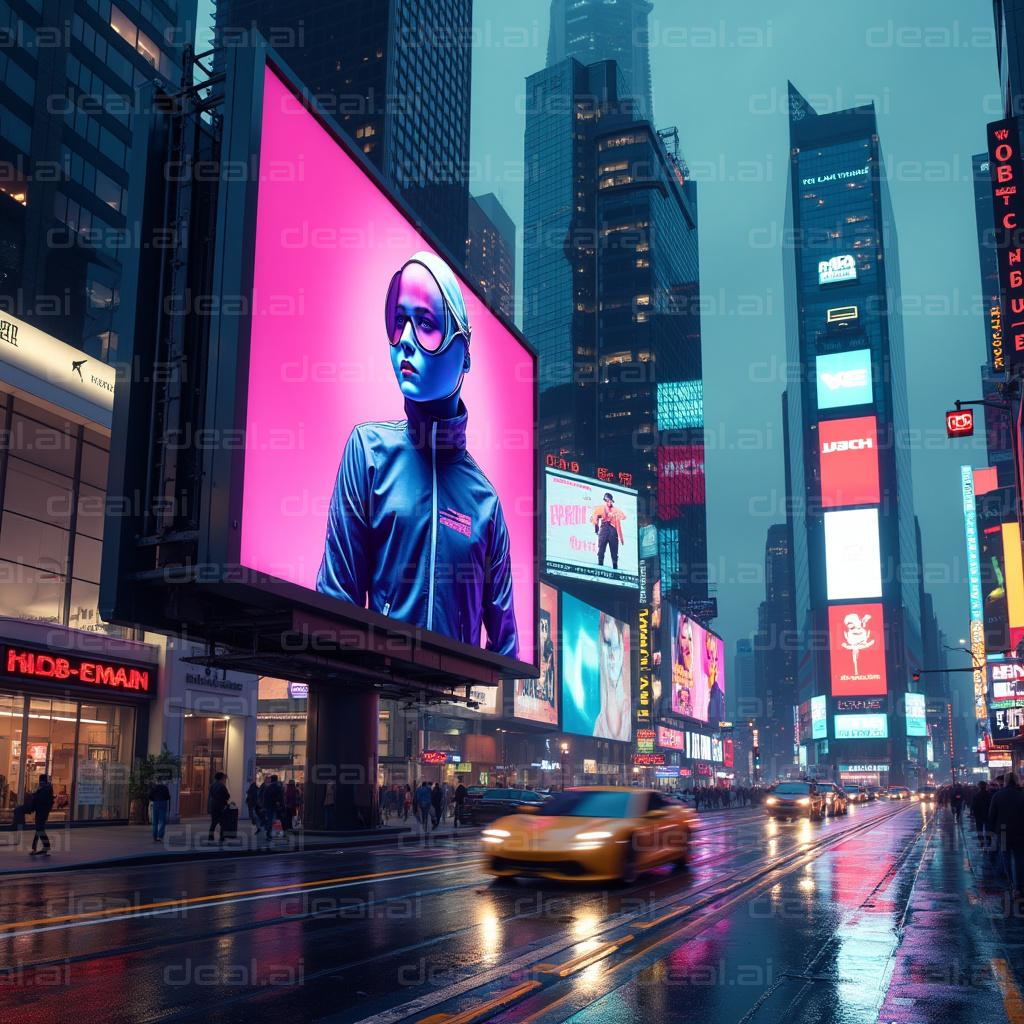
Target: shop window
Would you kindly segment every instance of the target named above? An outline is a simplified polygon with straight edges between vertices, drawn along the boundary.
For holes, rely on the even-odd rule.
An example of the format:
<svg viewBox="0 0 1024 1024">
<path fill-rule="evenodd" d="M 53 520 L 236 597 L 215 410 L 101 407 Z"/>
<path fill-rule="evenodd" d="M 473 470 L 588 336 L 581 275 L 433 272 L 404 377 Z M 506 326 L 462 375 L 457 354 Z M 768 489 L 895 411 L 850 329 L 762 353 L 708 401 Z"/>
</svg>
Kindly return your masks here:
<svg viewBox="0 0 1024 1024">
<path fill-rule="evenodd" d="M 12 419 L 11 434 L 11 451 L 21 459 L 71 477 L 74 471 L 76 440 L 66 429 L 15 413 Z"/>
<path fill-rule="evenodd" d="M 227 728 L 227 720 L 187 714 L 184 721 L 182 752 L 182 769 L 179 806 L 181 818 L 206 816 L 207 812 L 207 797 L 215 773 L 224 771 Z M 240 779 L 236 785 L 236 789 L 242 785 Z"/>
<path fill-rule="evenodd" d="M 68 539 L 68 532 L 55 526 L 9 512 L 5 512 L 0 530 L 0 558 L 62 575 L 66 572 Z"/>
<path fill-rule="evenodd" d="M 44 622 L 62 622 L 66 579 L 64 575 L 43 569 L 29 567 L 13 562 L 0 560 L 0 616 L 6 616 Z"/>
<path fill-rule="evenodd" d="M 129 811 L 128 781 L 131 765 L 136 713 L 133 708 L 113 705 L 95 704 L 82 704 L 78 735 L 75 789 L 75 820 L 94 820 L 127 819 Z"/>
<path fill-rule="evenodd" d="M 73 576 L 75 579 L 98 584 L 99 580 L 101 557 L 101 544 L 99 540 L 78 533 L 75 538 Z"/>
<path fill-rule="evenodd" d="M 53 787 L 55 799 L 51 821 L 68 821 L 73 780 L 75 741 L 78 707 L 77 702 L 45 698 L 32 698 L 30 702 L 25 744 L 24 777 L 23 795 L 30 794 L 38 788 L 40 775 L 47 774 Z"/>
<path fill-rule="evenodd" d="M 105 499 L 104 492 L 98 488 L 82 484 L 79 490 L 77 528 L 79 533 L 98 540 L 102 540 Z M 83 479 L 84 477 L 84 456 L 83 458 Z"/>
<path fill-rule="evenodd" d="M 12 820 L 14 807 L 20 803 L 21 784 L 21 742 L 24 714 L 24 698 L 16 695 L 0 694 L 0 824 L 9 824 Z"/>
<path fill-rule="evenodd" d="M 4 498 L 4 510 L 45 522 L 66 529 L 70 523 L 71 496 L 70 479 L 61 475 L 11 456 L 8 461 Z"/>
</svg>

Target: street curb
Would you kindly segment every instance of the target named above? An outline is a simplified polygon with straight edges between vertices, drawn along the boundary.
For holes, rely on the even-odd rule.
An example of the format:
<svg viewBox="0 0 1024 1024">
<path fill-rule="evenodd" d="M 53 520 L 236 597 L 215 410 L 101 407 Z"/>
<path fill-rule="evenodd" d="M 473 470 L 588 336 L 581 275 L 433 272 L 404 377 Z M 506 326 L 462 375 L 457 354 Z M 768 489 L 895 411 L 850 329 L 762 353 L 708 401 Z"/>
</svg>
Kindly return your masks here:
<svg viewBox="0 0 1024 1024">
<path fill-rule="evenodd" d="M 426 836 L 418 832 L 404 830 L 390 835 L 360 834 L 353 836 L 339 836 L 337 842 L 320 842 L 304 847 L 261 847 L 250 849 L 230 847 L 109 858 L 68 864 L 56 864 L 42 869 L 28 870 L 22 868 L 0 869 L 0 877 L 33 877 L 58 872 L 144 866 L 148 864 L 186 863 L 210 860 L 224 860 L 240 858 L 311 853 L 321 850 L 334 850 L 356 847 L 395 846 L 407 841 L 418 840 L 408 845 L 428 845 L 434 839 L 477 838 L 478 830 L 468 826 L 458 831 L 431 833 Z"/>
</svg>

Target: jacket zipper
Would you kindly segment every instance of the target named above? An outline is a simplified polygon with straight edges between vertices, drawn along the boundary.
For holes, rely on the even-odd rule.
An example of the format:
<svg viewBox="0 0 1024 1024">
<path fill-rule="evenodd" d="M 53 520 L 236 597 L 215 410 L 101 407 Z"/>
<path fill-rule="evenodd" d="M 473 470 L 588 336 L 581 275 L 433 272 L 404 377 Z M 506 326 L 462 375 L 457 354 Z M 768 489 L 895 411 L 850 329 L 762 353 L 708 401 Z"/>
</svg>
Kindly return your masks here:
<svg viewBox="0 0 1024 1024">
<path fill-rule="evenodd" d="M 434 589 L 434 583 L 436 556 L 437 528 L 438 511 L 437 506 L 436 436 L 437 432 L 437 422 L 432 425 L 431 451 L 432 459 L 432 507 L 431 530 L 431 547 L 429 571 L 427 629 L 433 629 Z"/>
</svg>

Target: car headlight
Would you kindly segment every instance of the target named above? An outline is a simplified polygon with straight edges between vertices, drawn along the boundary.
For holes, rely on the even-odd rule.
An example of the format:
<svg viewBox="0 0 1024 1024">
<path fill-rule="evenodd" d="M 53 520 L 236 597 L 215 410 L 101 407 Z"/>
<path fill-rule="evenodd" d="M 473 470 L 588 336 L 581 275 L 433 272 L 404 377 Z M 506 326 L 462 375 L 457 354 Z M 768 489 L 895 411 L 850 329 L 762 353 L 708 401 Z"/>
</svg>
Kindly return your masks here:
<svg viewBox="0 0 1024 1024">
<path fill-rule="evenodd" d="M 774 805 L 778 803 L 778 799 L 774 797 L 768 797 L 765 802 L 768 805 Z"/>
<path fill-rule="evenodd" d="M 607 831 L 591 831 L 578 833 L 575 838 L 579 841 L 597 841 L 612 838 L 613 834 Z"/>
<path fill-rule="evenodd" d="M 500 843 L 512 834 L 505 829 L 484 829 L 481 834 L 484 842 L 489 843 Z"/>
<path fill-rule="evenodd" d="M 809 797 L 799 798 L 798 803 L 802 806 L 808 806 L 811 802 Z"/>
</svg>

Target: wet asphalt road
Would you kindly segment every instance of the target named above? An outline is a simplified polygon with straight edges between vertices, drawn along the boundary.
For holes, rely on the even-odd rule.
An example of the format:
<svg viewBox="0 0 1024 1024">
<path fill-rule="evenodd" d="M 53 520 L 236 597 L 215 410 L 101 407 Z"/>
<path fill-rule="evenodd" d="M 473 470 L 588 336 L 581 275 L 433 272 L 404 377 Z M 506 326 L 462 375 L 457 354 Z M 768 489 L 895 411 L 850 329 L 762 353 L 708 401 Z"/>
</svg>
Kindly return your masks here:
<svg viewBox="0 0 1024 1024">
<path fill-rule="evenodd" d="M 30 1023 L 80 1019 L 89 1022 L 197 1021 L 218 1024 L 267 1020 L 353 1022 L 437 1021 L 576 1022 L 662 1021 L 753 1022 L 799 1020 L 875 1023 L 888 992 L 914 883 L 939 848 L 961 870 L 934 814 L 920 805 L 879 803 L 855 807 L 848 817 L 819 822 L 769 822 L 758 808 L 704 816 L 688 871 L 661 868 L 627 889 L 580 888 L 533 882 L 498 888 L 482 873 L 475 840 L 172 864 L 7 878 L 0 918 L 0 1019 Z M 920 1013 L 912 1021 L 949 1020 Z"/>
</svg>

